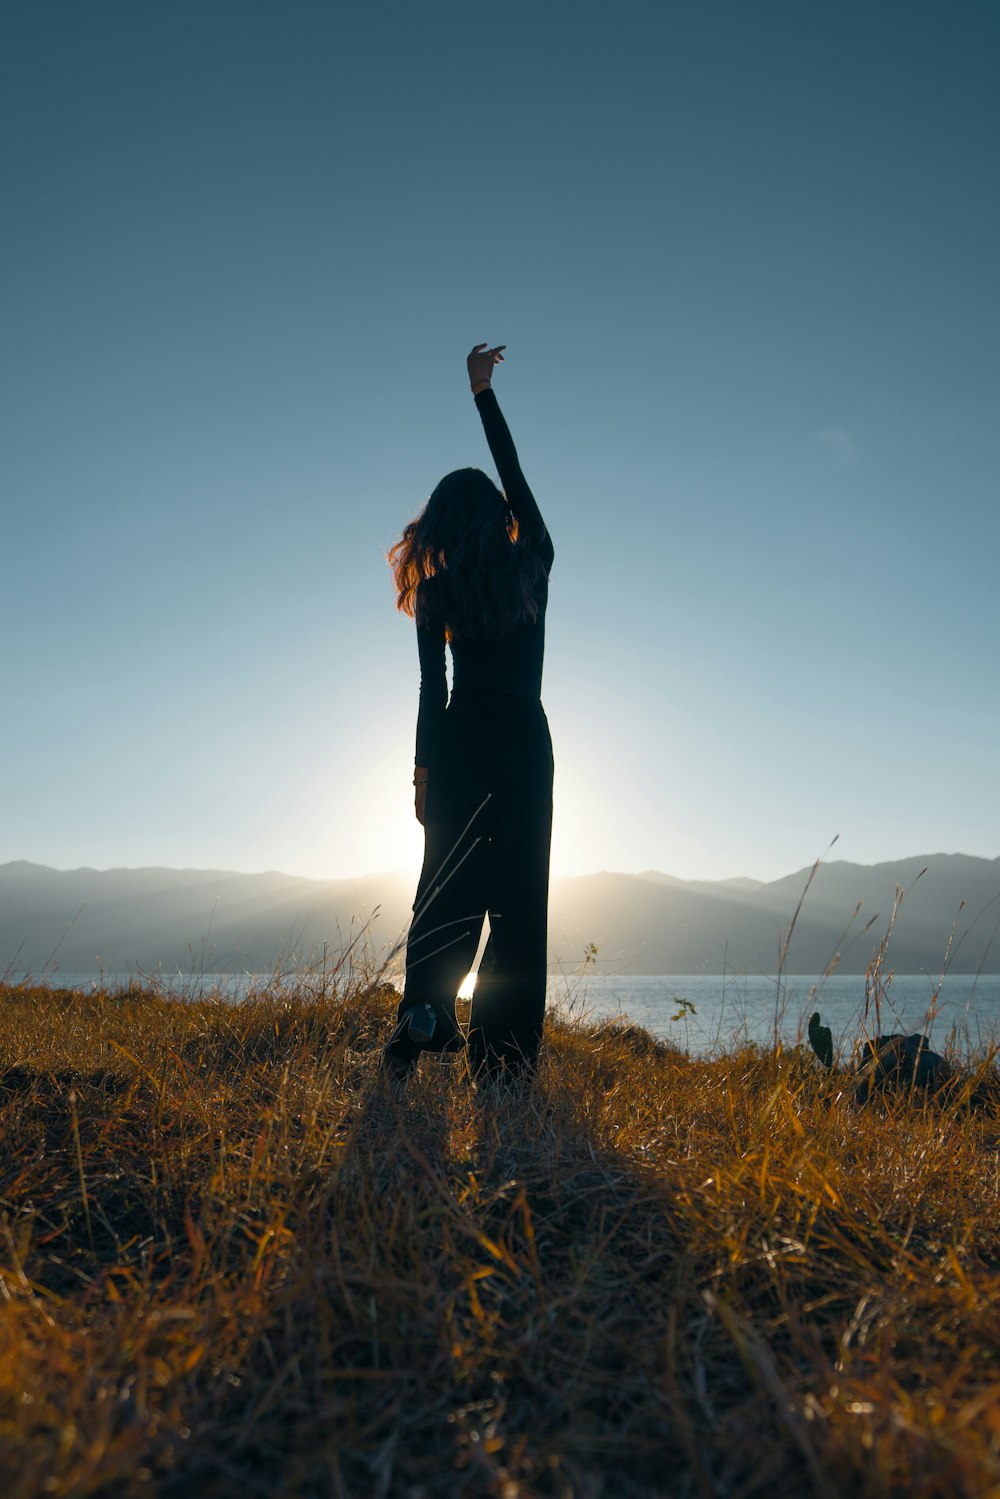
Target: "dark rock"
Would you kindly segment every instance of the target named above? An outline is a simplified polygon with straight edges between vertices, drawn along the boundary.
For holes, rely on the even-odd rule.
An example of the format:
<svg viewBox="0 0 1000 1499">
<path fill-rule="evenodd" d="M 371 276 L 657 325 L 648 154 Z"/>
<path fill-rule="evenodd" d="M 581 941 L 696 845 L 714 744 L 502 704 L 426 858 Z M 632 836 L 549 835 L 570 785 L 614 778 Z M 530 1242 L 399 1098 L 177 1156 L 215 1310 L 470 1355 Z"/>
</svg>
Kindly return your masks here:
<svg viewBox="0 0 1000 1499">
<path fill-rule="evenodd" d="M 926 1090 L 933 1091 L 949 1076 L 949 1067 L 944 1058 L 930 1048 L 926 1038 L 922 1034 L 905 1035 L 894 1033 L 866 1041 L 856 1073 L 855 1102 L 862 1105 L 868 1102 L 874 1092 Z"/>
<path fill-rule="evenodd" d="M 636 1057 L 664 1059 L 683 1055 L 677 1047 L 664 1040 L 655 1037 L 641 1026 L 615 1019 L 607 1021 L 598 1026 L 594 1032 L 595 1040 L 617 1043 Z"/>
</svg>

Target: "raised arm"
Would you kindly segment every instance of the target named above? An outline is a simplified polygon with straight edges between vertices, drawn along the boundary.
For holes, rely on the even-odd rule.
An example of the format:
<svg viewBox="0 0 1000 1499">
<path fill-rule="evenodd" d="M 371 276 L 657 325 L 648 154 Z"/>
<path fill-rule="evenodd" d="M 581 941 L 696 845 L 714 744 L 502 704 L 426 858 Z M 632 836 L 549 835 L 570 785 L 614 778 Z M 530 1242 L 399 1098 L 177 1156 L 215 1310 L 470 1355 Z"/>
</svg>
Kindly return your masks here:
<svg viewBox="0 0 1000 1499">
<path fill-rule="evenodd" d="M 468 356 L 467 363 L 471 387 L 493 458 L 509 505 L 518 523 L 519 540 L 536 550 L 547 572 L 551 571 L 554 555 L 553 545 L 533 494 L 523 474 L 511 434 L 491 387 L 492 370 L 498 362 L 502 362 L 504 345 L 489 350 L 485 345 L 477 345 Z"/>
</svg>

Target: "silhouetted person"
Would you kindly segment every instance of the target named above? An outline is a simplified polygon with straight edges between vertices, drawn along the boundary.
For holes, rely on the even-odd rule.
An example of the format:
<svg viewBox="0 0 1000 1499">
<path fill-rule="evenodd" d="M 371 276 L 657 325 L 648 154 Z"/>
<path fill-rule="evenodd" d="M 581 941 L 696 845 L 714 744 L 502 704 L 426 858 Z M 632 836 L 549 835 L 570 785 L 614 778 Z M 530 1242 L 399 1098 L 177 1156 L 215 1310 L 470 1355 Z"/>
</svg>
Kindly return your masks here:
<svg viewBox="0 0 1000 1499">
<path fill-rule="evenodd" d="M 474 959 L 487 913 L 491 931 L 474 994 L 468 1040 L 471 1069 L 480 1076 L 520 1079 L 533 1072 L 542 1033 L 546 983 L 547 917 L 553 766 L 551 740 L 540 698 L 548 582 L 554 550 L 490 383 L 504 346 L 477 345 L 467 358 L 470 384 L 504 492 L 479 469 L 461 469 L 445 476 L 389 554 L 401 610 L 415 617 L 421 674 L 416 740 L 415 809 L 425 831 L 425 851 L 407 947 L 405 988 L 395 1031 L 385 1050 L 385 1066 L 400 1081 L 414 1070 L 420 1050 L 459 1050 L 464 1042 L 455 1018 L 456 994 Z M 448 697 L 445 656 L 446 640 L 453 658 L 453 690 Z"/>
</svg>

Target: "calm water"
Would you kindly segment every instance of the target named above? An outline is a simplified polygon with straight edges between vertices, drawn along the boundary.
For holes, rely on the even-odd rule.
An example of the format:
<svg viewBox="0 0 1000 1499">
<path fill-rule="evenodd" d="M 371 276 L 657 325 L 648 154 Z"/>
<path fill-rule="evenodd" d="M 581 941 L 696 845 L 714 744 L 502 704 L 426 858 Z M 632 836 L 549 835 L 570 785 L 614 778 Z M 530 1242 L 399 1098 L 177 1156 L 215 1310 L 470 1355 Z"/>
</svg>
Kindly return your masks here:
<svg viewBox="0 0 1000 1499">
<path fill-rule="evenodd" d="M 742 1037 L 765 1043 L 773 1041 L 775 1030 L 787 1044 L 804 1035 L 809 1015 L 818 1008 L 837 1045 L 849 1051 L 864 1026 L 865 1033 L 927 1030 L 939 1047 L 953 1038 L 961 1048 L 979 1050 L 988 1040 L 1000 1038 L 1000 976 L 948 975 L 928 1025 L 935 984 L 925 975 L 895 975 L 882 1001 L 880 1028 L 872 1007 L 865 1018 L 865 984 L 862 976 L 835 976 L 821 981 L 789 975 L 779 982 L 767 976 L 585 976 L 549 977 L 549 1003 L 560 1011 L 596 1020 L 622 1016 L 693 1052 L 702 1052 Z M 159 979 L 158 987 L 181 997 L 195 998 L 217 992 L 238 1001 L 256 981 L 250 975 L 210 974 Z M 113 987 L 129 983 L 129 976 L 54 974 L 46 982 L 87 991 L 100 984 Z M 285 981 L 291 988 L 303 982 L 294 974 Z M 319 974 L 310 976 L 306 989 L 319 984 Z M 268 975 L 256 982 L 274 983 Z"/>
<path fill-rule="evenodd" d="M 691 975 L 628 977 L 591 976 L 549 980 L 550 1001 L 562 1010 L 596 1019 L 622 1016 L 692 1051 L 704 1051 L 739 1036 L 768 1044 L 777 1032 L 786 1044 L 804 1036 L 810 1015 L 817 1009 L 833 1033 L 835 1045 L 850 1050 L 852 1042 L 863 1033 L 925 1030 L 939 1046 L 953 1039 L 960 1047 L 978 1050 L 990 1039 L 1000 1037 L 1000 976 L 948 975 L 931 1013 L 936 984 L 925 975 L 895 975 L 882 998 L 879 1024 L 872 997 L 867 1012 L 864 976 L 834 976 L 822 980 L 788 975 L 780 980 L 760 975 L 731 977 Z M 686 999 L 694 1011 L 678 1003 Z"/>
</svg>

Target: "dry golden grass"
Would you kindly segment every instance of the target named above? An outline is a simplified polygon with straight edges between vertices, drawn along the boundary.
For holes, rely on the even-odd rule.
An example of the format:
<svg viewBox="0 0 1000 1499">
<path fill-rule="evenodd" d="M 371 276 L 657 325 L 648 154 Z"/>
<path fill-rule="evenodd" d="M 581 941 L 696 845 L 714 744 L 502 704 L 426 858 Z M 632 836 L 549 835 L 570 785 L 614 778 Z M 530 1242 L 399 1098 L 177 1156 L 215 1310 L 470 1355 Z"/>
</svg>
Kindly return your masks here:
<svg viewBox="0 0 1000 1499">
<path fill-rule="evenodd" d="M 0 1492 L 8 1499 L 42 1495 L 328 1496 L 565 1495 L 1000 1495 L 1000 1245 L 997 1107 L 968 1070 L 940 1097 L 855 1110 L 843 1078 L 825 1074 L 810 1056 L 742 1051 L 694 1061 L 634 1029 L 551 1022 L 535 1093 L 522 1102 L 477 1097 L 455 1063 L 428 1063 L 402 1103 L 378 1089 L 374 1067 L 396 996 L 377 986 L 333 997 L 266 995 L 240 1004 L 0 989 L 0 1257 Z"/>
</svg>

